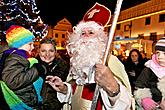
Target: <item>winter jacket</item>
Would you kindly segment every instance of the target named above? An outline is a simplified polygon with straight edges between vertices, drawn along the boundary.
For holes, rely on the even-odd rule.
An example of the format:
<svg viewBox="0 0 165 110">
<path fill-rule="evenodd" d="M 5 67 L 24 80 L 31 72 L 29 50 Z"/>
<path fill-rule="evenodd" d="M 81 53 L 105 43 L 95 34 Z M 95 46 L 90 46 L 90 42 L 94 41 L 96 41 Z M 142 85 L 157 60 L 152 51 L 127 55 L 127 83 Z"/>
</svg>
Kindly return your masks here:
<svg viewBox="0 0 165 110">
<path fill-rule="evenodd" d="M 43 103 L 42 106 L 43 110 L 61 110 L 62 106 L 63 108 L 63 103 L 59 103 L 61 102 L 57 99 L 57 92 L 48 84 L 44 83 L 42 90 L 42 93 L 41 94 L 43 99 Z M 55 58 L 51 64 L 48 64 L 40 60 L 42 59 L 38 58 L 38 61 L 44 65 L 45 65 L 47 69 L 47 74 L 45 75 L 51 75 L 60 77 L 63 81 L 65 81 L 67 76 L 69 72 L 69 63 L 64 61 L 63 59 L 59 58 Z"/>
<path fill-rule="evenodd" d="M 127 72 L 128 76 L 132 89 L 132 92 L 133 90 L 134 92 L 135 82 L 140 74 L 144 67 L 144 63 L 146 62 L 142 61 L 140 62 L 136 65 L 135 63 L 128 61 L 127 60 L 124 64 L 126 72 Z"/>
<path fill-rule="evenodd" d="M 30 69 L 30 64 L 28 60 L 26 59 L 29 57 L 26 51 L 22 50 L 16 50 L 16 51 L 12 53 L 8 53 L 9 56 L 7 56 L 4 62 L 3 69 L 1 74 L 1 78 L 12 91 L 21 99 L 24 103 L 33 108 L 38 108 L 38 101 L 36 92 L 34 88 L 33 83 L 34 82 L 39 78 L 39 74 L 38 69 L 34 66 L 33 65 Z"/>
<path fill-rule="evenodd" d="M 159 79 L 158 78 L 150 68 L 145 67 L 140 75 L 137 80 L 135 84 L 136 90 L 135 89 L 134 94 L 137 104 L 137 106 L 140 107 L 139 110 L 140 110 L 141 107 L 141 99 L 148 97 L 150 97 L 156 102 L 160 102 L 162 98 L 162 94 L 164 90 L 165 92 L 165 87 L 161 86 L 158 85 L 164 85 L 165 78 Z"/>
</svg>

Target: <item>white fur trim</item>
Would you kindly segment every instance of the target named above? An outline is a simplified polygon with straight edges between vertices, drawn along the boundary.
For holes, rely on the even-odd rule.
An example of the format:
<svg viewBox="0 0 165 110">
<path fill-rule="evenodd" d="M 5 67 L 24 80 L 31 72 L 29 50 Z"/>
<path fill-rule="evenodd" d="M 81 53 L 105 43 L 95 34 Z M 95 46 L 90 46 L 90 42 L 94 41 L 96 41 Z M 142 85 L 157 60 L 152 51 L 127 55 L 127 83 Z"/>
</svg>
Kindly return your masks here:
<svg viewBox="0 0 165 110">
<path fill-rule="evenodd" d="M 157 84 L 158 86 L 158 88 L 161 92 L 164 100 L 165 98 L 165 77 L 161 78 Z"/>
<path fill-rule="evenodd" d="M 134 96 L 136 101 L 140 104 L 141 104 L 141 99 L 148 97 L 152 97 L 151 92 L 149 88 L 143 88 L 145 89 L 138 88 L 138 89 L 134 91 Z"/>
</svg>

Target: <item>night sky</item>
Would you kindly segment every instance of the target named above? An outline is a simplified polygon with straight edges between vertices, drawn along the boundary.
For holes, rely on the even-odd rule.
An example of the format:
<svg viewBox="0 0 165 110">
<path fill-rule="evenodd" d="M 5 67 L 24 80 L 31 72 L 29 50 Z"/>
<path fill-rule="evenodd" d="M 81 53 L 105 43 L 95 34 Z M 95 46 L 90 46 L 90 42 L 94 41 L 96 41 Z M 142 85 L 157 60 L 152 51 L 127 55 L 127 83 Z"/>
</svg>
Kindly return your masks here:
<svg viewBox="0 0 165 110">
<path fill-rule="evenodd" d="M 104 5 L 110 9 L 113 14 L 116 5 L 116 1 L 118 0 L 37 0 L 37 5 L 40 10 L 40 15 L 44 23 L 51 25 L 56 25 L 56 23 L 64 18 L 64 17 L 68 19 L 72 24 L 73 25 L 77 24 L 83 17 L 86 12 L 97 2 Z M 123 10 L 136 5 L 150 0 L 123 0 L 121 10 Z"/>
</svg>

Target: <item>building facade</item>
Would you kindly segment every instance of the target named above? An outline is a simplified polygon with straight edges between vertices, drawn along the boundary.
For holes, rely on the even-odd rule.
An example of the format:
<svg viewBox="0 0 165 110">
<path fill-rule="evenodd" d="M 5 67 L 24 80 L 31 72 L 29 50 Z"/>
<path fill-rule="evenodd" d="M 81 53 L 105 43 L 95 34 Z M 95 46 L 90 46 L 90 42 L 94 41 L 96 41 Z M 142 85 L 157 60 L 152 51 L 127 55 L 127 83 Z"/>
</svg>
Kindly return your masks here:
<svg viewBox="0 0 165 110">
<path fill-rule="evenodd" d="M 72 31 L 72 24 L 65 18 L 63 19 L 57 23 L 58 24 L 53 27 L 54 28 L 49 27 L 48 31 L 49 30 L 47 37 L 50 37 L 56 40 L 57 46 L 57 50 L 60 50 L 65 49 L 66 45 L 67 38 L 68 40 L 67 34 Z"/>
<path fill-rule="evenodd" d="M 146 54 L 147 52 L 147 57 L 151 57 L 152 53 L 154 52 L 153 47 L 154 49 L 154 44 L 160 37 L 165 36 L 165 0 L 150 0 L 150 1 L 140 4 L 122 11 L 121 12 L 119 16 L 118 21 L 116 27 L 115 35 L 114 36 L 113 49 L 116 53 L 117 54 L 121 54 L 126 51 L 129 52 L 132 48 L 136 48 L 140 50 L 141 51 L 145 51 Z M 111 25 L 107 26 L 110 27 L 110 26 Z"/>
</svg>

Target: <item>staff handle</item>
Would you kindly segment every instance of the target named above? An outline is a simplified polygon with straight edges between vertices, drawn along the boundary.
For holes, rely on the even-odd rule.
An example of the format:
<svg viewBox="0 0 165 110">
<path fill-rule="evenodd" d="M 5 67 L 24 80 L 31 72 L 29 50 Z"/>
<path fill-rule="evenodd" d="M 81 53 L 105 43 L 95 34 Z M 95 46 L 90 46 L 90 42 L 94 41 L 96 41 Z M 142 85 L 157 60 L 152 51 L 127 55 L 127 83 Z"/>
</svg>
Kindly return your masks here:
<svg viewBox="0 0 165 110">
<path fill-rule="evenodd" d="M 105 66 L 108 56 L 109 52 L 113 38 L 117 22 L 121 7 L 123 0 L 117 0 L 116 8 L 115 8 L 112 24 L 109 32 L 108 41 L 106 47 L 106 49 L 104 55 L 103 63 Z M 91 109 L 89 110 L 96 110 L 96 107 L 99 94 L 99 87 L 96 83 L 96 86 L 92 102 L 91 107 Z"/>
</svg>

